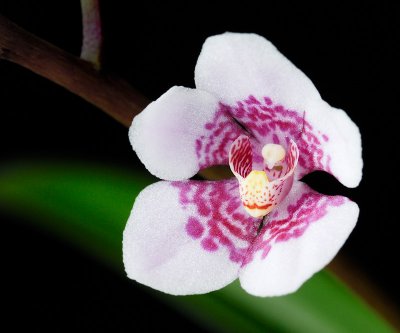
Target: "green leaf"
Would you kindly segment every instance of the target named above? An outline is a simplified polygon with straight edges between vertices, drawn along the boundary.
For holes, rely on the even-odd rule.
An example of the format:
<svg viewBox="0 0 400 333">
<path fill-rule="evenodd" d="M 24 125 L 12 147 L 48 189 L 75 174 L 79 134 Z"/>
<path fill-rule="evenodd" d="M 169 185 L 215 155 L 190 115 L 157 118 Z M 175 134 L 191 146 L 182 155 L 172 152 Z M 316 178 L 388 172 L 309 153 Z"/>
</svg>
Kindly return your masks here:
<svg viewBox="0 0 400 333">
<path fill-rule="evenodd" d="M 0 169 L 0 208 L 26 217 L 72 242 L 81 248 L 119 271 L 123 272 L 121 245 L 123 228 L 131 210 L 134 199 L 143 188 L 156 180 L 143 172 L 129 172 L 112 167 L 68 163 L 60 164 L 21 163 Z M 145 288 L 150 292 L 181 311 L 199 320 L 199 324 L 206 325 L 211 329 L 225 332 L 393 332 L 389 325 L 376 313 L 366 305 L 342 283 L 326 271 L 322 271 L 309 280 L 297 293 L 283 297 L 271 298 L 259 298 L 246 294 L 236 282 L 221 290 L 206 295 L 179 297 L 170 296 Z"/>
</svg>

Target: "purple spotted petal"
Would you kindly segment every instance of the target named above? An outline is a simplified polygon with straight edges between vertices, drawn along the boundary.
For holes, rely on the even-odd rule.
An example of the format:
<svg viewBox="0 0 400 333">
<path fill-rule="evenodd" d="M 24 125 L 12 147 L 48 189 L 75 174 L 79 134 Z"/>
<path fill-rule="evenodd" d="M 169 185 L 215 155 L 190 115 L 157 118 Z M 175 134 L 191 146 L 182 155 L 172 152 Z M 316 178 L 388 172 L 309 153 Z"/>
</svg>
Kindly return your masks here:
<svg viewBox="0 0 400 333">
<path fill-rule="evenodd" d="M 298 178 L 314 170 L 322 170 L 332 173 L 340 182 L 349 187 L 356 187 L 361 179 L 362 171 L 361 142 L 359 130 L 344 111 L 330 107 L 327 103 L 322 100 L 317 90 L 307 76 L 296 67 L 263 37 L 253 34 L 226 33 L 208 38 L 204 44 L 196 66 L 195 75 L 196 87 L 214 94 L 226 107 L 232 115 L 250 131 L 262 144 L 284 142 L 287 135 L 298 144 L 300 152 L 299 168 L 297 174 Z"/>
<path fill-rule="evenodd" d="M 317 193 L 301 182 L 295 182 L 290 193 L 277 209 L 270 213 L 265 222 L 266 224 L 249 251 L 240 274 L 240 280 L 243 288 L 252 294 L 260 296 L 275 296 L 294 292 L 309 278 L 332 260 L 352 231 L 357 221 L 359 210 L 357 205 L 348 199 L 340 196 L 327 196 Z"/>
<path fill-rule="evenodd" d="M 198 238 L 204 250 L 211 252 L 219 250 L 228 251 L 230 260 L 236 263 L 241 263 L 244 259 L 250 244 L 254 239 L 258 227 L 261 220 L 253 218 L 246 213 L 242 206 L 239 195 L 238 182 L 234 179 L 222 181 L 199 181 L 173 182 L 171 185 L 179 189 L 179 198 L 181 206 L 184 210 L 189 210 L 194 213 L 188 220 L 188 226 L 194 221 L 200 222 L 205 231 L 200 237 L 195 237 L 195 235 L 190 233 L 188 228 L 188 233 L 194 238 Z"/>
<path fill-rule="evenodd" d="M 124 233 L 123 250 L 125 268 L 129 277 L 152 288 L 176 295 L 195 294 L 204 293 L 221 288 L 237 278 L 239 270 L 251 244 L 254 240 L 260 220 L 249 217 L 242 207 L 238 194 L 238 185 L 236 179 L 224 181 L 206 181 L 160 182 L 147 187 L 137 198 Z"/>
</svg>

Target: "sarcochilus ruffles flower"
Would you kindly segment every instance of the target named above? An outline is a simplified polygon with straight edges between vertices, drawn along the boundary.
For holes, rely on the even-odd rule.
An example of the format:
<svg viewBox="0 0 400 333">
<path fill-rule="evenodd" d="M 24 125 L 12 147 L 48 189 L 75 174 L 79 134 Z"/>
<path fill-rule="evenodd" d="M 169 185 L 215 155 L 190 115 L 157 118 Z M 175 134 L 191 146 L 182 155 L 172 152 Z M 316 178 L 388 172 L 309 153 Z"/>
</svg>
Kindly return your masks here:
<svg viewBox="0 0 400 333">
<path fill-rule="evenodd" d="M 346 187 L 357 187 L 362 175 L 361 140 L 359 130 L 344 111 L 332 107 L 322 100 L 312 82 L 267 40 L 255 34 L 226 33 L 208 38 L 204 44 L 195 69 L 196 89 L 173 87 L 135 118 L 129 131 L 130 141 L 139 158 L 150 172 L 163 180 L 144 189 L 136 199 L 123 236 L 123 257 L 127 275 L 138 282 L 167 293 L 178 295 L 206 293 L 223 287 L 239 278 L 242 287 L 251 294 L 261 296 L 275 296 L 294 292 L 309 278 L 332 260 L 355 226 L 359 212 L 358 205 L 345 197 L 324 195 L 316 192 L 299 179 L 318 169 L 334 175 Z M 234 175 L 231 179 L 213 181 L 187 180 L 201 170 L 216 165 L 229 165 Z"/>
</svg>

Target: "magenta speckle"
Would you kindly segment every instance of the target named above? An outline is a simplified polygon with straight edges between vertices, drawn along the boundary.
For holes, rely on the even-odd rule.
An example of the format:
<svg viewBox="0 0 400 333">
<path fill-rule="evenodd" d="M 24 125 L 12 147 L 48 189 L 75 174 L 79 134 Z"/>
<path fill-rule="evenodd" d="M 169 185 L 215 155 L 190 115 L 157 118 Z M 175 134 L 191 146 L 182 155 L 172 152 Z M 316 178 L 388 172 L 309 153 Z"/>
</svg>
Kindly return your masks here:
<svg viewBox="0 0 400 333">
<path fill-rule="evenodd" d="M 236 262 L 238 263 L 242 261 L 242 256 L 241 254 L 234 251 L 233 250 L 230 254 L 230 257 L 229 257 L 232 262 Z"/>
<path fill-rule="evenodd" d="M 196 154 L 199 160 L 199 170 L 213 165 L 219 165 L 228 164 L 228 156 L 231 143 L 241 134 L 243 134 L 243 130 L 236 124 L 229 113 L 229 107 L 220 103 L 217 109 L 212 120 L 204 125 L 204 130 L 206 134 L 197 139 L 201 141 L 199 144 L 196 140 L 195 146 Z"/>
<path fill-rule="evenodd" d="M 273 104 L 272 100 L 268 97 L 264 97 L 264 102 L 268 105 L 272 105 Z"/>
<path fill-rule="evenodd" d="M 186 232 L 193 239 L 200 240 L 203 248 L 208 251 L 216 251 L 222 248 L 226 248 L 230 253 L 229 257 L 231 261 L 241 264 L 245 257 L 249 247 L 255 238 L 260 219 L 256 219 L 244 212 L 240 199 L 239 192 L 238 183 L 236 179 L 224 181 L 191 181 L 173 182 L 172 185 L 179 190 L 179 198 L 182 208 L 185 210 L 195 211 L 193 215 L 189 216 L 186 225 Z"/>
<path fill-rule="evenodd" d="M 287 233 L 283 233 L 279 234 L 276 238 L 276 242 L 280 242 L 289 240 L 290 239 L 290 235 Z"/>
<path fill-rule="evenodd" d="M 213 129 L 214 128 L 214 124 L 212 123 L 207 123 L 205 126 L 206 129 L 209 130 Z"/>
<path fill-rule="evenodd" d="M 254 96 L 250 95 L 245 101 L 245 103 L 249 105 L 260 104 L 260 103 Z"/>
<path fill-rule="evenodd" d="M 201 243 L 203 248 L 208 251 L 213 252 L 217 250 L 218 249 L 218 245 L 212 240 L 214 239 L 208 238 L 204 238 Z"/>
<path fill-rule="evenodd" d="M 193 238 L 196 239 L 200 238 L 203 234 L 204 232 L 204 228 L 201 223 L 197 219 L 193 217 L 189 217 L 188 221 L 186 225 L 186 230 L 189 235 Z"/>
</svg>

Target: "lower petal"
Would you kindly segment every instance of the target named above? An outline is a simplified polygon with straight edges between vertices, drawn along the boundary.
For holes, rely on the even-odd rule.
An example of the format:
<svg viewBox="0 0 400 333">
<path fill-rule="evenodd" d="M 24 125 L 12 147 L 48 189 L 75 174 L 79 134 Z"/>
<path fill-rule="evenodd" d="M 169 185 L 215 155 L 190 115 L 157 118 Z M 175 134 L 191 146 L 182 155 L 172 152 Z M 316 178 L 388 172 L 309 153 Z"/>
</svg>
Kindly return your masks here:
<svg viewBox="0 0 400 333">
<path fill-rule="evenodd" d="M 123 243 L 123 256 L 126 271 L 129 277 L 143 284 L 164 292 L 176 295 L 201 294 L 222 288 L 236 279 L 243 260 L 255 237 L 259 221 L 250 217 L 244 212 L 239 198 L 237 181 L 234 179 L 226 181 L 204 181 L 158 182 L 146 188 L 137 198 L 125 229 Z"/>
<path fill-rule="evenodd" d="M 310 277 L 330 262 L 337 253 L 355 226 L 358 217 L 359 209 L 355 203 L 344 197 L 338 196 L 328 196 L 317 193 L 301 182 L 296 181 L 290 193 L 277 209 L 268 216 L 266 225 L 250 249 L 243 267 L 240 273 L 241 286 L 250 293 L 259 296 L 278 296 L 294 292 Z"/>
</svg>

